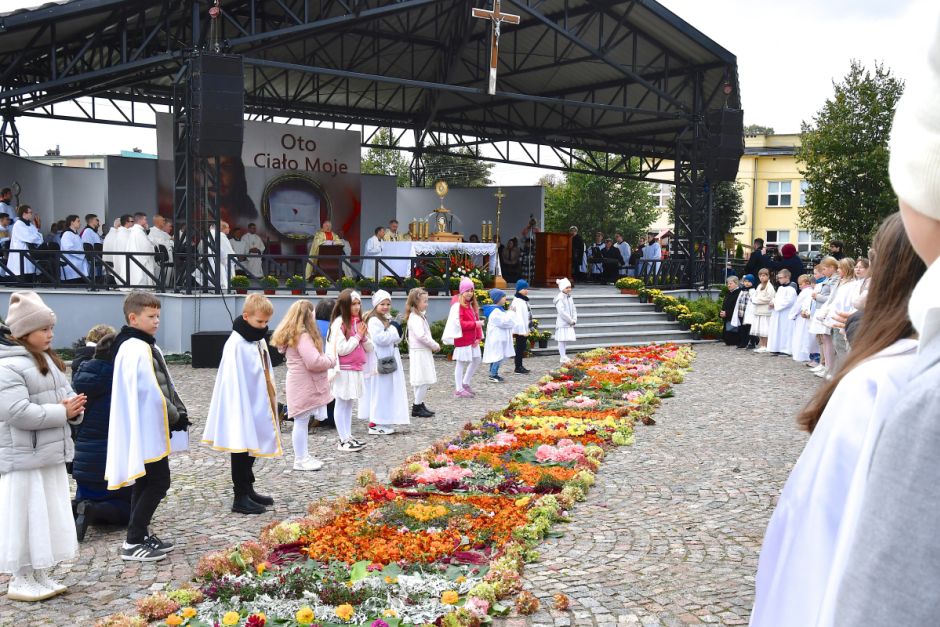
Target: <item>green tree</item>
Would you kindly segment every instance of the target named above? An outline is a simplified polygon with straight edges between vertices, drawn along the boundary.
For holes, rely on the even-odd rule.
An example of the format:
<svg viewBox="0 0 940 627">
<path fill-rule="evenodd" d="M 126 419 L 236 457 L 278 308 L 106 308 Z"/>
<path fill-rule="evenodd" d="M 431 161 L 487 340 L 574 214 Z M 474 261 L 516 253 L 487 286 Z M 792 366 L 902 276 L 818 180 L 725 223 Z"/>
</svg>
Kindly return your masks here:
<svg viewBox="0 0 940 627">
<path fill-rule="evenodd" d="M 475 159 L 471 149 L 464 147 L 446 154 L 434 153 L 428 153 L 424 154 L 426 186 L 432 187 L 437 180 L 444 180 L 451 187 L 485 187 L 492 183 L 491 174 L 494 164 Z"/>
<path fill-rule="evenodd" d="M 895 106 L 903 90 L 903 81 L 896 78 L 882 65 L 877 63 L 873 73 L 853 59 L 848 75 L 839 83 L 834 83 L 834 93 L 817 113 L 811 124 L 803 122 L 800 146 L 796 158 L 804 166 L 801 172 L 809 186 L 806 195 L 806 206 L 798 208 L 801 226 L 821 235 L 828 240 L 839 239 L 845 241 L 847 254 L 859 254 L 866 250 L 875 227 L 888 215 L 897 210 L 897 201 L 890 184 L 888 173 L 888 143 Z"/>
<path fill-rule="evenodd" d="M 721 181 L 714 186 L 712 203 L 715 213 L 715 220 L 714 224 L 716 237 L 722 240 L 725 234 L 730 233 L 741 223 L 743 202 L 742 190 L 743 185 L 737 182 Z"/>
<path fill-rule="evenodd" d="M 745 126 L 743 130 L 746 136 L 757 135 L 774 135 L 775 133 L 774 129 L 771 127 L 755 124 L 751 124 Z"/>
<path fill-rule="evenodd" d="M 402 151 L 392 148 L 370 148 L 363 159 L 361 166 L 361 173 L 366 174 L 387 175 L 396 177 L 397 187 L 410 187 L 410 163 Z M 373 138 L 373 142 L 380 145 L 397 146 L 398 142 L 393 136 L 390 128 L 380 128 Z"/>
<path fill-rule="evenodd" d="M 597 230 L 609 236 L 619 232 L 632 246 L 659 215 L 651 193 L 654 189 L 653 184 L 627 179 L 601 176 L 584 172 L 572 171 L 563 176 L 551 175 L 544 177 L 541 182 L 545 190 L 545 225 L 547 230 L 561 232 L 567 231 L 570 226 L 577 226 L 588 244 L 593 240 L 593 235 Z M 619 171 L 626 173 L 639 171 L 639 161 L 635 159 L 622 165 Z M 577 153 L 576 159 L 602 161 L 606 155 L 598 154 Z"/>
</svg>

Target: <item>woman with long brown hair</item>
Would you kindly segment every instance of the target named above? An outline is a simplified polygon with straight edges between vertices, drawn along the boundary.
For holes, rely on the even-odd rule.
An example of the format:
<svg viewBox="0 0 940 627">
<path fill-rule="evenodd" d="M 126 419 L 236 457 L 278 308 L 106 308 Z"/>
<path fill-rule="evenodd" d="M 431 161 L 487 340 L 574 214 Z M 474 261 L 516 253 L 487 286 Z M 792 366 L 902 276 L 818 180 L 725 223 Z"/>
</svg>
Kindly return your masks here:
<svg viewBox="0 0 940 627">
<path fill-rule="evenodd" d="M 826 625 L 843 570 L 845 555 L 852 539 L 874 445 L 885 421 L 890 419 L 901 389 L 907 381 L 916 354 L 917 342 L 907 314 L 907 304 L 916 283 L 927 269 L 911 247 L 898 213 L 887 218 L 874 238 L 870 287 L 863 319 L 849 354 L 833 378 L 823 384 L 797 418 L 800 428 L 813 433 L 789 477 L 769 523 L 760 557 L 751 625 Z"/>
</svg>

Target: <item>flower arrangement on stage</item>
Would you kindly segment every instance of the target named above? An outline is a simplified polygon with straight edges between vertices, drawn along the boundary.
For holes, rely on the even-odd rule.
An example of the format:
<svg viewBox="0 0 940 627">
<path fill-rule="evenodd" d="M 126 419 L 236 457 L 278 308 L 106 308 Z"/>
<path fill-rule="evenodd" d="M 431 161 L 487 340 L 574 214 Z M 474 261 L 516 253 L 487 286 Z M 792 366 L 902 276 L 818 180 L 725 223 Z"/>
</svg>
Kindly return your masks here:
<svg viewBox="0 0 940 627">
<path fill-rule="evenodd" d="M 262 531 L 258 542 L 250 541 L 202 556 L 196 567 L 197 588 L 190 586 L 138 600 L 138 617 L 119 615 L 98 621 L 100 625 L 142 624 L 142 620 L 161 621 L 166 625 L 262 627 L 266 625 L 359 625 L 397 627 L 434 624 L 449 627 L 483 624 L 515 607 L 519 613 L 535 612 L 539 600 L 521 588 L 524 563 L 538 559 L 537 546 L 587 494 L 609 449 L 633 442 L 635 422 L 648 422 L 658 403 L 682 377 L 692 358 L 691 348 L 665 345 L 597 350 L 581 354 L 573 363 L 550 373 L 511 400 L 507 407 L 466 425 L 458 434 L 406 459 L 382 484 L 370 470 L 360 474 L 355 490 L 345 498 L 314 502 L 303 517 L 270 523 Z M 553 606 L 567 609 L 569 598 L 557 594 Z"/>
</svg>

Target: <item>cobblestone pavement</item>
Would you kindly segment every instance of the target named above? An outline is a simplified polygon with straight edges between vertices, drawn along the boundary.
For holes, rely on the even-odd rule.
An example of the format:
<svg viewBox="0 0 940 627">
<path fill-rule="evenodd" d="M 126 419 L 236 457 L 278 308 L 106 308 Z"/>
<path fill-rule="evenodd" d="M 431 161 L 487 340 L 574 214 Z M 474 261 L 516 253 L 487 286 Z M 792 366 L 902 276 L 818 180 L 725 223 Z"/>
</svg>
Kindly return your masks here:
<svg viewBox="0 0 940 627">
<path fill-rule="evenodd" d="M 668 625 L 694 623 L 745 624 L 752 599 L 754 570 L 763 530 L 786 475 L 802 447 L 805 438 L 793 427 L 793 414 L 819 381 L 791 360 L 756 355 L 703 343 L 690 375 L 656 414 L 658 426 L 639 427 L 635 445 L 610 453 L 587 500 L 572 511 L 572 523 L 559 527 L 566 535 L 542 545 L 542 561 L 527 567 L 527 585 L 549 608 L 553 592 L 564 591 L 573 601 L 568 612 L 545 611 L 528 618 L 515 617 L 502 622 L 508 627 L 527 625 Z M 188 454 L 172 457 L 173 486 L 155 516 L 153 531 L 179 545 L 165 561 L 152 564 L 124 563 L 116 555 L 124 531 L 90 527 L 77 559 L 56 569 L 71 592 L 41 604 L 13 603 L 0 596 L 0 626 L 83 624 L 95 617 L 132 609 L 133 600 L 190 578 L 197 559 L 202 553 L 253 537 L 270 521 L 301 514 L 310 500 L 347 493 L 360 469 L 372 468 L 381 476 L 407 456 L 456 431 L 467 421 L 499 407 L 555 364 L 557 357 L 527 359 L 532 375 L 508 375 L 506 385 L 488 384 L 482 371 L 476 375 L 478 399 L 455 404 L 451 396 L 453 363 L 438 361 L 439 384 L 431 390 L 427 404 L 439 413 L 434 419 L 417 419 L 394 436 L 365 436 L 365 424 L 355 420 L 353 432 L 370 443 L 361 454 L 337 453 L 334 431 L 325 429 L 310 434 L 311 452 L 326 462 L 323 470 L 311 473 L 293 473 L 289 429 L 282 434 L 286 455 L 279 460 L 257 460 L 258 490 L 275 496 L 274 510 L 258 517 L 230 513 L 231 489 L 227 457 L 198 445 Z M 216 371 L 173 366 L 174 375 L 200 434 Z"/>
<path fill-rule="evenodd" d="M 753 580 L 765 527 L 782 486 L 807 437 L 795 428 L 794 416 L 820 380 L 789 358 L 764 356 L 709 343 L 696 346 L 697 356 L 684 384 L 675 387 L 675 397 L 665 400 L 655 416 L 658 425 L 637 428 L 635 446 L 613 450 L 605 459 L 588 499 L 571 512 L 572 523 L 558 527 L 565 536 L 547 541 L 540 547 L 542 561 L 526 566 L 526 587 L 540 598 L 543 610 L 529 618 L 508 618 L 502 627 L 588 625 L 602 627 L 706 624 L 747 625 L 753 598 Z M 553 593 L 568 594 L 572 605 L 566 613 L 551 610 Z"/>
<path fill-rule="evenodd" d="M 313 430 L 309 439 L 310 453 L 326 463 L 319 472 L 292 472 L 293 456 L 289 426 L 281 433 L 285 454 L 281 459 L 258 459 L 255 466 L 257 491 L 274 496 L 277 504 L 265 514 L 253 517 L 230 512 L 232 493 L 228 456 L 196 443 L 189 453 L 171 456 L 172 485 L 167 498 L 157 510 L 152 527 L 154 533 L 177 544 L 177 548 L 164 561 L 147 564 L 122 561 L 117 554 L 125 531 L 90 527 L 75 562 L 58 566 L 55 575 L 71 588 L 69 593 L 42 603 L 12 602 L 0 595 L 0 627 L 44 625 L 91 624 L 91 618 L 133 609 L 133 600 L 175 584 L 187 582 L 200 555 L 244 540 L 257 538 L 261 528 L 273 521 L 303 514 L 308 504 L 320 498 L 345 494 L 352 489 L 356 475 L 363 469 L 371 468 L 382 478 L 408 455 L 424 449 L 438 439 L 456 434 L 465 422 L 505 405 L 509 399 L 557 364 L 557 356 L 526 359 L 531 375 L 511 375 L 511 364 L 501 368 L 506 384 L 489 384 L 483 367 L 475 374 L 476 399 L 453 402 L 453 362 L 436 360 L 439 382 L 432 387 L 425 403 L 438 414 L 432 418 L 414 418 L 410 426 L 396 427 L 400 432 L 390 436 L 366 436 L 366 424 L 354 417 L 353 434 L 369 444 L 361 453 L 341 453 L 336 450 L 336 432 L 333 428 Z M 217 370 L 171 365 L 173 377 L 196 425 L 190 434 L 201 435 Z M 276 369 L 278 384 L 282 386 L 287 370 L 282 366 Z M 0 575 L 0 589 L 5 593 L 7 576 Z M 407 377 L 408 365 L 405 359 L 404 369 Z"/>
</svg>

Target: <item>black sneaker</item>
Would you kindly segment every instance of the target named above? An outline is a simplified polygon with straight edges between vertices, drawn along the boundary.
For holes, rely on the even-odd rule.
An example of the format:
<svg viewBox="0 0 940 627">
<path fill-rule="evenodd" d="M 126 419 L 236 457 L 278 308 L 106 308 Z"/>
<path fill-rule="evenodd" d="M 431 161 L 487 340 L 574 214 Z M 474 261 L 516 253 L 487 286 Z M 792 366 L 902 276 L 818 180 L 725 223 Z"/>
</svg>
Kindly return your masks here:
<svg viewBox="0 0 940 627">
<path fill-rule="evenodd" d="M 166 558 L 166 553 L 157 549 L 152 545 L 146 542 L 134 545 L 123 545 L 120 550 L 120 556 L 122 560 L 128 561 L 151 562 L 159 561 Z"/>
<path fill-rule="evenodd" d="M 154 548 L 168 554 L 175 549 L 175 545 L 172 543 L 164 541 L 159 538 L 154 534 L 145 537 L 145 542 Z"/>
<path fill-rule="evenodd" d="M 499 383 L 501 382 L 501 378 L 498 375 L 494 376 L 495 375 L 491 375 L 487 378 L 490 382 Z"/>
<path fill-rule="evenodd" d="M 522 369 L 513 370 L 514 374 L 529 374 L 531 371 L 529 369 L 522 368 Z"/>
</svg>

